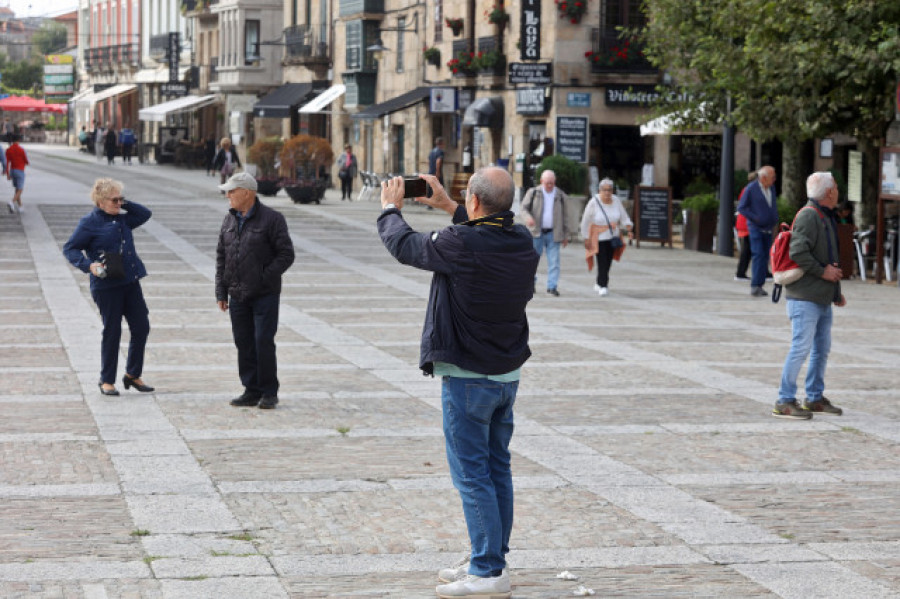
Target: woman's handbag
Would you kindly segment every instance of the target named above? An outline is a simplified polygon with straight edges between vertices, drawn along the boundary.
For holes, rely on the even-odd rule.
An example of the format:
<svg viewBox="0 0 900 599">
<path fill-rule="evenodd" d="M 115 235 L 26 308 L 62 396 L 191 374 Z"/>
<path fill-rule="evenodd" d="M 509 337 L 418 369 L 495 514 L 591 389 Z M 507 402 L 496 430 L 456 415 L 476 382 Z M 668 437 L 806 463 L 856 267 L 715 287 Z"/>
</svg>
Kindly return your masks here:
<svg viewBox="0 0 900 599">
<path fill-rule="evenodd" d="M 122 254 L 117 252 L 100 252 L 101 263 L 104 265 L 106 272 L 105 278 L 112 279 L 123 279 L 125 276 L 124 266 Z"/>
</svg>

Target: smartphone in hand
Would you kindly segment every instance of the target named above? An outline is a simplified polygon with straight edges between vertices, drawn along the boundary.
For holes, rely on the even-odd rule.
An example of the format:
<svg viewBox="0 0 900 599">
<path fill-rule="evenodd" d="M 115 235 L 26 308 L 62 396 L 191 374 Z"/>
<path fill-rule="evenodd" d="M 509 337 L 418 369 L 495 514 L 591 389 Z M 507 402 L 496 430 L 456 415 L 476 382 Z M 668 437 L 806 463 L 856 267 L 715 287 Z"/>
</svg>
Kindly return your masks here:
<svg viewBox="0 0 900 599">
<path fill-rule="evenodd" d="M 427 185 L 425 180 L 418 177 L 404 177 L 404 198 L 414 198 L 426 196 L 427 190 Z"/>
</svg>

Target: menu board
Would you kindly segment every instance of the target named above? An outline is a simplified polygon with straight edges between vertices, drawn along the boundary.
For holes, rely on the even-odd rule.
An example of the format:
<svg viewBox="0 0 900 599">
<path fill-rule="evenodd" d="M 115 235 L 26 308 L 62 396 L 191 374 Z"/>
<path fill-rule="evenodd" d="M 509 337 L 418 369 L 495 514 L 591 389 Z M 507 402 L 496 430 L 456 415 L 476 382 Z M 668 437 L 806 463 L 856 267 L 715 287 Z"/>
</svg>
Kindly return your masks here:
<svg viewBox="0 0 900 599">
<path fill-rule="evenodd" d="M 671 188 L 665 187 L 646 187 L 640 186 L 637 193 L 635 205 L 636 237 L 637 247 L 641 241 L 658 241 L 672 245 L 671 206 Z"/>
</svg>

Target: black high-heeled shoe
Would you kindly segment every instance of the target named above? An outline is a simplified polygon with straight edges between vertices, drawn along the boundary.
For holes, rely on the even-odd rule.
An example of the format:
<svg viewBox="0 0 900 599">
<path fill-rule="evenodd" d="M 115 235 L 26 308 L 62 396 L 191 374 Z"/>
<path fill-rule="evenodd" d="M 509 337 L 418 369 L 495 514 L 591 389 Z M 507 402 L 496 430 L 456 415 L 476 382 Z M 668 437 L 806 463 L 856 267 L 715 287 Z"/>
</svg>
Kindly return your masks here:
<svg viewBox="0 0 900 599">
<path fill-rule="evenodd" d="M 103 382 L 99 382 L 98 384 L 101 394 L 108 396 L 119 396 L 119 391 L 113 387 L 112 389 L 104 389 Z"/>
<path fill-rule="evenodd" d="M 156 389 L 153 387 L 142 383 L 136 382 L 136 379 L 127 375 L 127 374 L 123 376 L 123 385 L 126 390 L 133 386 L 137 391 L 142 392 L 152 392 Z"/>
</svg>

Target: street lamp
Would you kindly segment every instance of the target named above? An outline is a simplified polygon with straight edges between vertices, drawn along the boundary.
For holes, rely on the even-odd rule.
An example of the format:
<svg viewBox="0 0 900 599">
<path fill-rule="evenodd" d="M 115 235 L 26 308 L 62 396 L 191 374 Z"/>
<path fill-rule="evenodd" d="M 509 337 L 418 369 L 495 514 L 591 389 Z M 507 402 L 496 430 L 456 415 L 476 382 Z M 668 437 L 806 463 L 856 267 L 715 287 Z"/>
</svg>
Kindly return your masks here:
<svg viewBox="0 0 900 599">
<path fill-rule="evenodd" d="M 372 52 L 372 55 L 375 61 L 380 61 L 385 51 L 389 51 L 391 49 L 384 45 L 380 34 L 384 32 L 412 32 L 416 34 L 418 33 L 418 14 L 417 12 L 413 14 L 412 28 L 408 26 L 404 27 L 382 28 L 377 29 L 378 35 L 374 44 L 366 48 L 367 52 Z"/>
</svg>

